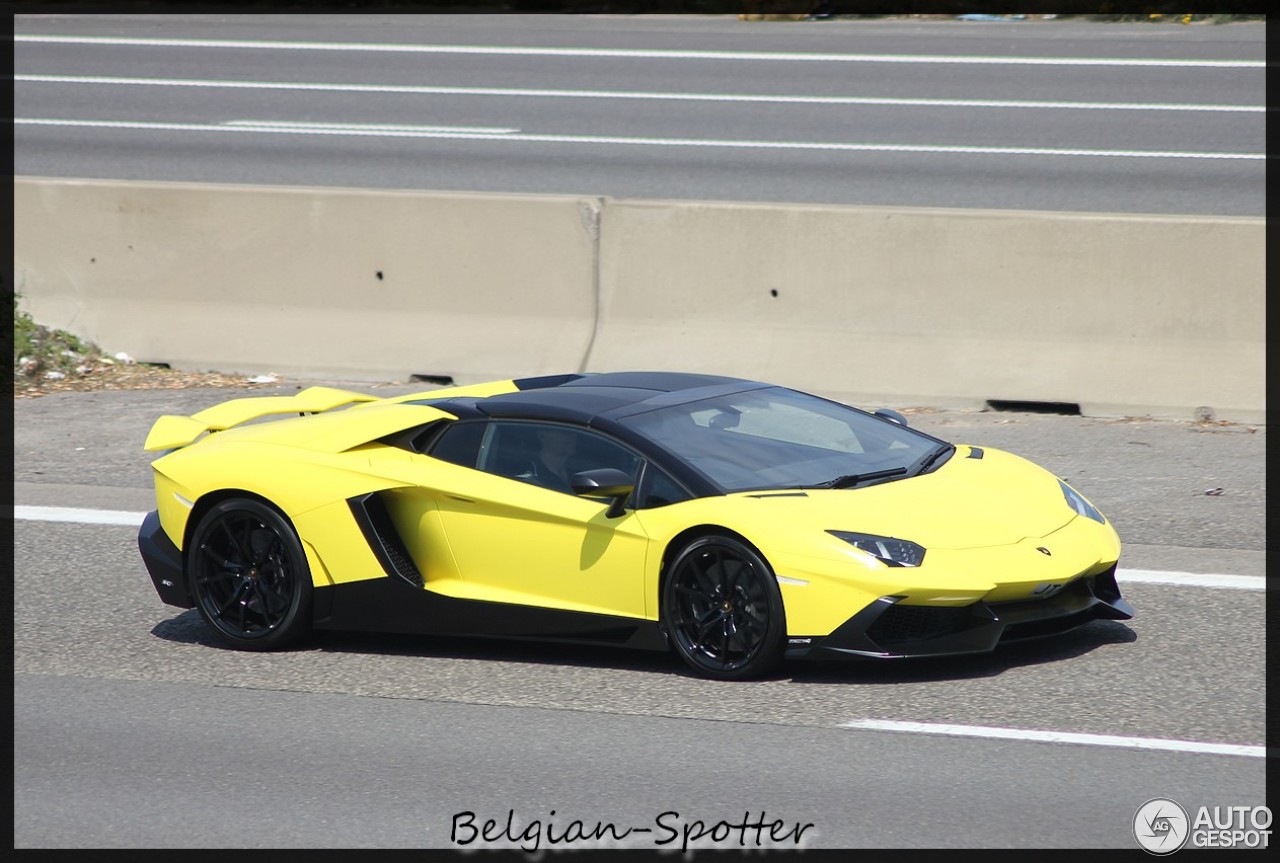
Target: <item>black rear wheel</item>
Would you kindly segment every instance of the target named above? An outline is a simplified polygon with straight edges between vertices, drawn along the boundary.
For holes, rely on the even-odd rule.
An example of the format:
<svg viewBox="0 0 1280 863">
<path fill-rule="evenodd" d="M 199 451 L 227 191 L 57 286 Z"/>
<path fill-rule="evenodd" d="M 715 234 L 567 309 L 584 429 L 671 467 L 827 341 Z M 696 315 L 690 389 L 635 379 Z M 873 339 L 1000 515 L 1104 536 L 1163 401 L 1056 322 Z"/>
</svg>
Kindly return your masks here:
<svg viewBox="0 0 1280 863">
<path fill-rule="evenodd" d="M 199 613 L 215 632 L 239 650 L 271 650 L 295 641 L 310 631 L 312 588 L 310 572 L 301 544 L 294 529 L 276 510 L 257 500 L 242 498 L 222 501 L 207 512 L 196 527 L 187 556 L 188 581 Z"/>
<path fill-rule="evenodd" d="M 757 677 L 774 668 L 781 660 L 786 618 L 775 576 L 766 561 L 752 547 L 733 537 L 718 534 L 697 538 L 675 553 L 663 591 L 663 621 L 678 654 L 701 675 L 718 679 L 734 680 Z"/>
</svg>

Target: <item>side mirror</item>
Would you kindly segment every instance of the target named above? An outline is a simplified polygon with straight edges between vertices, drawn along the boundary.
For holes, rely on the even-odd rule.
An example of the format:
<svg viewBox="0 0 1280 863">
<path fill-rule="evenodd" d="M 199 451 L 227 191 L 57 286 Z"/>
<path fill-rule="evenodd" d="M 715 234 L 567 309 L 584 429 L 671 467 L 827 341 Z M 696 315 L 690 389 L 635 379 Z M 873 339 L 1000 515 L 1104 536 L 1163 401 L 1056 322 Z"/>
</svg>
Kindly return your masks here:
<svg viewBox="0 0 1280 863">
<path fill-rule="evenodd" d="M 725 409 L 710 419 L 709 427 L 717 430 L 726 429 L 730 429 L 738 427 L 741 417 L 741 411 L 730 409 Z"/>
<path fill-rule="evenodd" d="M 874 411 L 874 415 L 894 422 L 902 426 L 906 427 L 908 423 L 904 415 L 894 410 L 886 408 L 881 408 Z"/>
<path fill-rule="evenodd" d="M 635 482 L 629 475 L 615 468 L 601 468 L 575 473 L 571 480 L 571 488 L 578 496 L 610 498 L 611 504 L 605 515 L 609 518 L 616 518 L 625 514 L 624 504 L 635 488 Z"/>
</svg>

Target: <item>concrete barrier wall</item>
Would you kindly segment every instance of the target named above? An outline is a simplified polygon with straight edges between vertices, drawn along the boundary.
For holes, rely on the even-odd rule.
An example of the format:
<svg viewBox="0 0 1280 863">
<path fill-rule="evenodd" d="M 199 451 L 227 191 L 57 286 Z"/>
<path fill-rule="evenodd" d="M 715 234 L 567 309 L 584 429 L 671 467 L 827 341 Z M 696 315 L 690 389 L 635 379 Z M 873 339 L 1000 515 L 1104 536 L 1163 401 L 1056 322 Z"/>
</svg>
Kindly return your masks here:
<svg viewBox="0 0 1280 863">
<path fill-rule="evenodd" d="M 588 363 L 598 371 L 633 367 L 686 368 L 758 378 L 810 389 L 861 405 L 981 406 L 987 400 L 1078 403 L 1086 415 L 1192 416 L 1202 406 L 1221 418 L 1265 422 L 1265 223 L 1262 219 L 1068 214 L 1023 212 L 610 201 L 606 206 L 601 252 L 602 325 Z"/>
<path fill-rule="evenodd" d="M 980 406 L 988 400 L 1078 403 L 1085 414 L 1191 418 L 1204 407 L 1223 420 L 1265 422 L 1265 219 L 775 205 L 134 183 L 18 178 L 15 182 L 15 287 L 38 322 L 70 330 L 107 348 L 180 368 L 307 375 L 349 380 L 402 380 L 411 374 L 448 375 L 460 382 L 576 370 L 685 369 L 772 380 L 868 406 Z"/>
<path fill-rule="evenodd" d="M 38 323 L 59 327 L 142 361 L 167 362 L 180 369 L 315 376 L 364 381 L 404 380 L 413 373 L 476 380 L 577 370 L 585 358 L 595 321 L 598 199 L 480 195 L 20 179 L 15 181 L 15 287 Z"/>
</svg>

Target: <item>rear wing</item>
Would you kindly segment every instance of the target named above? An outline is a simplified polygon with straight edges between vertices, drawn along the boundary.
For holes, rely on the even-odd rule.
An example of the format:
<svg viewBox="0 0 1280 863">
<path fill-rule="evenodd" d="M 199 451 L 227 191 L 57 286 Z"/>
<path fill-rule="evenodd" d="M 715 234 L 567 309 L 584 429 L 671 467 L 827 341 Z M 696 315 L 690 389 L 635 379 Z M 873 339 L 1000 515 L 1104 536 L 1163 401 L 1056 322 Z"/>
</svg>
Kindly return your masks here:
<svg viewBox="0 0 1280 863">
<path fill-rule="evenodd" d="M 314 385 L 292 396 L 275 396 L 253 397 L 230 400 L 190 416 L 166 415 L 159 417 L 152 427 L 144 444 L 144 451 L 169 450 L 189 445 L 204 433 L 224 430 L 262 417 L 289 414 L 313 414 L 356 403 L 378 401 L 377 397 L 351 391 Z"/>
</svg>

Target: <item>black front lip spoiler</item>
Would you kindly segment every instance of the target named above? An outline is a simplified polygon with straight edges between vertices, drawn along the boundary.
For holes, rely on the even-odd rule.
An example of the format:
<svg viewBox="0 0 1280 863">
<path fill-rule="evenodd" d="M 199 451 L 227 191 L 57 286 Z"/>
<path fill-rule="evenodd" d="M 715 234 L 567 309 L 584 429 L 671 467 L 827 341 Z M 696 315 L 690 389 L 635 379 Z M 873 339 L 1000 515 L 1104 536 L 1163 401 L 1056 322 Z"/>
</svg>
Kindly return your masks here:
<svg viewBox="0 0 1280 863">
<path fill-rule="evenodd" d="M 151 511 L 144 518 L 138 536 L 139 550 L 159 596 L 165 604 L 181 608 L 193 608 L 194 604 L 187 590 L 183 569 L 181 552 L 168 537 L 161 526 L 158 511 Z"/>
<path fill-rule="evenodd" d="M 1126 620 L 1134 616 L 1134 608 L 1119 595 L 1114 568 L 1095 576 L 1077 578 L 1054 595 L 1043 599 L 1001 603 L 976 603 L 961 607 L 898 606 L 903 597 L 885 596 L 868 605 L 826 637 L 789 638 L 786 654 L 789 659 L 878 659 L 909 658 L 984 653 L 994 650 L 1000 644 L 1062 634 L 1097 619 Z"/>
</svg>

